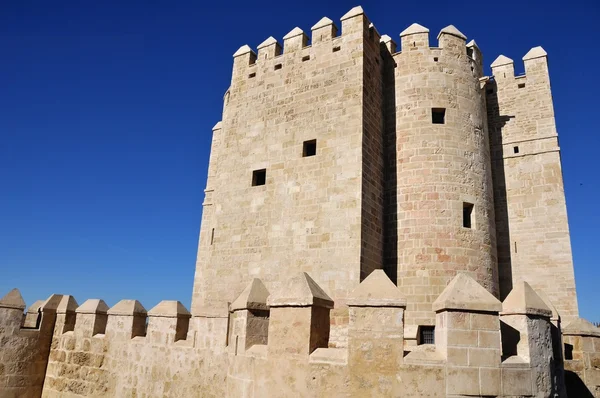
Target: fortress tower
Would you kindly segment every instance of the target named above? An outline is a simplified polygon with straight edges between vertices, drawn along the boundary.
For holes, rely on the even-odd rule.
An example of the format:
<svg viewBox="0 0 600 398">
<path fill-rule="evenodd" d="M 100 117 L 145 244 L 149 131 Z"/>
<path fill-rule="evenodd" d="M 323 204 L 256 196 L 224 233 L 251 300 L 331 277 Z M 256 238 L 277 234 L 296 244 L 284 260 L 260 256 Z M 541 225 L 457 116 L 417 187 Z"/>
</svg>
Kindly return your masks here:
<svg viewBox="0 0 600 398">
<path fill-rule="evenodd" d="M 428 29 L 415 23 L 400 33 L 401 52 L 389 36 L 379 34 L 358 6 L 342 16 L 341 31 L 326 17 L 312 27 L 311 42 L 299 27 L 285 35 L 282 47 L 272 36 L 259 45 L 257 54 L 247 45 L 235 52 L 231 85 L 224 98 L 223 119 L 214 126 L 191 313 L 178 301 L 164 300 L 148 311 L 137 299 L 123 299 L 110 308 L 102 299 L 88 299 L 80 306 L 73 296 L 56 294 L 27 308 L 17 288 L 0 298 L 0 397 L 295 397 L 600 397 L 600 329 L 578 316 L 560 158 L 545 51 L 537 46 L 524 57 L 526 75 L 514 77 L 513 60 L 501 55 L 491 64 L 493 76 L 484 76 L 481 50 L 452 25 L 441 30 L 437 47 L 430 47 Z"/>
<path fill-rule="evenodd" d="M 342 17 L 341 35 L 332 20 L 324 18 L 312 27 L 311 39 L 298 27 L 285 35 L 282 47 L 272 36 L 258 46 L 258 53 L 244 45 L 235 53 L 231 85 L 225 94 L 223 117 L 214 130 L 199 246 L 192 307 L 194 319 L 210 318 L 225 326 L 230 304 L 253 277 L 261 278 L 269 290 L 278 289 L 283 279 L 299 271 L 308 272 L 333 300 L 331 345 L 344 345 L 348 293 L 374 270 L 383 268 L 407 298 L 406 326 L 413 331 L 436 324 L 432 303 L 458 273 L 466 273 L 495 296 L 503 299 L 517 282 L 526 281 L 548 297 L 564 318 L 572 319 L 578 315 L 563 187 L 546 58 L 542 48 L 534 48 L 524 59 L 528 76 L 515 78 L 511 61 L 502 55 L 492 65 L 493 77 L 483 76 L 483 57 L 477 45 L 451 24 L 438 34 L 438 47 L 429 47 L 429 29 L 414 23 L 400 34 L 401 52 L 390 37 L 380 35 L 358 6 Z"/>
</svg>

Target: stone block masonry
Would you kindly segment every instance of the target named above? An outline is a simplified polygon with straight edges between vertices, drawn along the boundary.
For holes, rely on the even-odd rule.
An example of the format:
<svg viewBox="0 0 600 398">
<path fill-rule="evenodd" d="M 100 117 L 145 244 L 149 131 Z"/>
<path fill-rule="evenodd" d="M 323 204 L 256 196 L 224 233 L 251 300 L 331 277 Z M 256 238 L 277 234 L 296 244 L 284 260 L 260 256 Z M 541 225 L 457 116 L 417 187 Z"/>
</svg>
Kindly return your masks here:
<svg viewBox="0 0 600 398">
<path fill-rule="evenodd" d="M 429 29 L 416 23 L 400 33 L 399 46 L 389 35 L 381 35 L 359 6 L 341 16 L 341 29 L 328 17 L 313 25 L 310 36 L 295 27 L 279 42 L 271 36 L 254 50 L 245 44 L 234 53 L 231 84 L 224 97 L 223 119 L 214 126 L 198 251 L 191 312 L 177 301 L 164 301 L 148 311 L 137 300 L 123 300 L 110 308 L 98 298 L 79 305 L 73 296 L 55 295 L 28 308 L 16 289 L 0 300 L 0 398 L 25 397 L 464 397 L 468 396 L 533 397 L 600 396 L 600 330 L 578 316 L 565 200 L 546 52 L 537 46 L 524 57 L 526 75 L 514 77 L 513 61 L 501 55 L 491 64 L 493 76 L 483 76 L 483 55 L 476 43 L 450 24 L 439 33 L 437 47 L 430 46 Z"/>
</svg>

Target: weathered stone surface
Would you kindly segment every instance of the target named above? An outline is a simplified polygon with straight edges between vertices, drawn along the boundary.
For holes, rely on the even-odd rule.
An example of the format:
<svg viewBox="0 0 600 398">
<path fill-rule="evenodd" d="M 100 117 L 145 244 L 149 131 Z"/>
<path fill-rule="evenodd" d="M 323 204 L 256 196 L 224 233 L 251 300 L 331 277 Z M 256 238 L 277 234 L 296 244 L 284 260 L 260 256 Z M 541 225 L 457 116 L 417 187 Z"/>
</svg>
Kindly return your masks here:
<svg viewBox="0 0 600 398">
<path fill-rule="evenodd" d="M 0 299 L 0 307 L 5 308 L 9 308 L 25 310 L 26 305 L 18 289 L 13 289 Z"/>
<path fill-rule="evenodd" d="M 515 284 L 512 291 L 506 298 L 502 304 L 502 314 L 505 315 L 513 314 L 532 315 L 537 315 L 547 317 L 552 317 L 552 310 L 548 307 L 544 301 L 533 289 L 527 282 L 522 281 L 522 282 Z"/>
<path fill-rule="evenodd" d="M 496 59 L 491 65 L 492 68 L 496 67 L 505 66 L 503 65 L 513 64 L 514 62 L 513 60 L 503 55 L 499 55 Z"/>
<path fill-rule="evenodd" d="M 148 312 L 148 316 L 161 317 L 186 317 L 188 318 L 192 316 L 189 312 L 181 302 L 172 300 L 163 300 L 149 311 Z"/>
<path fill-rule="evenodd" d="M 546 51 L 540 46 L 536 46 L 538 47 L 533 47 L 523 58 L 524 61 L 542 57 L 546 57 L 547 55 Z"/>
<path fill-rule="evenodd" d="M 465 310 L 491 312 L 498 312 L 502 310 L 502 303 L 469 276 L 463 273 L 459 273 L 448 285 L 432 305 L 433 310 L 437 312 L 444 310 Z"/>
<path fill-rule="evenodd" d="M 89 314 L 107 314 L 109 308 L 103 300 L 99 299 L 88 299 L 80 306 L 76 308 L 76 313 Z"/>
<path fill-rule="evenodd" d="M 561 368 L 550 343 L 552 338 L 561 352 L 558 313 L 571 323 L 563 337 L 568 371 L 590 392 L 600 391 L 600 338 L 596 329 L 578 317 L 560 160 L 545 50 L 535 47 L 524 58 L 526 75 L 515 77 L 513 61 L 501 55 L 492 65 L 494 78 L 485 77 L 480 49 L 452 25 L 442 30 L 436 44 L 429 45 L 429 29 L 415 23 L 401 33 L 401 52 L 388 35 L 381 36 L 359 6 L 342 16 L 341 36 L 331 19 L 323 18 L 312 27 L 312 43 L 299 27 L 284 37 L 285 52 L 272 36 L 258 46 L 258 56 L 247 44 L 234 53 L 232 81 L 225 95 L 222 121 L 214 125 L 192 306 L 193 318 L 178 301 L 164 301 L 148 312 L 135 300 L 123 300 L 110 309 L 100 300 L 89 300 L 76 309 L 71 296 L 53 295 L 41 307 L 44 315 L 30 314 L 40 330 L 22 329 L 24 303 L 11 299 L 13 306 L 0 305 L 0 395 L 40 397 L 64 397 L 102 396 L 237 397 L 363 397 L 554 396 Z M 423 345 L 421 331 L 435 325 L 435 344 Z M 549 309 L 556 323 L 551 336 L 548 320 Z M 501 352 L 514 337 L 514 353 Z"/>
<path fill-rule="evenodd" d="M 466 41 L 467 37 L 461 32 L 453 25 L 449 25 L 442 29 L 438 35 L 438 40 L 442 34 L 447 34 L 455 36 Z"/>
<path fill-rule="evenodd" d="M 350 294 L 347 301 L 348 305 L 353 306 L 391 307 L 406 307 L 406 299 L 397 287 L 388 277 L 383 270 L 375 270 Z"/>
<path fill-rule="evenodd" d="M 57 306 L 56 309 L 57 314 L 65 314 L 71 312 L 75 312 L 78 307 L 78 304 L 74 297 L 70 295 L 64 295 Z"/>
<path fill-rule="evenodd" d="M 136 300 L 129 300 L 125 299 L 120 301 L 108 310 L 109 315 L 142 315 L 148 314 L 146 310 L 140 302 Z"/>
<path fill-rule="evenodd" d="M 400 33 L 400 37 L 404 36 L 421 33 L 429 33 L 429 29 L 417 23 L 414 23 Z"/>
<path fill-rule="evenodd" d="M 563 335 L 570 335 L 587 336 L 600 337 L 600 328 L 595 326 L 590 322 L 582 318 L 577 318 L 577 319 L 566 325 L 562 330 Z"/>
<path fill-rule="evenodd" d="M 260 279 L 254 278 L 250 284 L 246 288 L 230 306 L 230 311 L 234 311 L 243 309 L 268 310 L 267 300 L 270 294 Z"/>
<path fill-rule="evenodd" d="M 268 298 L 267 303 L 270 307 L 295 306 L 319 306 L 327 308 L 333 308 L 333 301 L 313 279 L 306 272 L 301 272 L 294 277 L 283 283 L 281 287 L 273 292 Z"/>
</svg>

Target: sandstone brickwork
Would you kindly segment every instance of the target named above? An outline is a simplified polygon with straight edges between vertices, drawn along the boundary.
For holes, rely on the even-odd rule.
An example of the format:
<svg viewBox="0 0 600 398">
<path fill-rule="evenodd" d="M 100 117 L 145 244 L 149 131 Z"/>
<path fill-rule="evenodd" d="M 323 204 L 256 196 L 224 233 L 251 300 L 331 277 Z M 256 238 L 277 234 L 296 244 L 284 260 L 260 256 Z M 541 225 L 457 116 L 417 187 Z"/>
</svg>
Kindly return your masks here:
<svg viewBox="0 0 600 398">
<path fill-rule="evenodd" d="M 381 35 L 359 6 L 341 17 L 341 31 L 331 19 L 323 18 L 312 27 L 310 36 L 295 27 L 280 42 L 269 36 L 256 50 L 244 45 L 234 53 L 231 85 L 225 94 L 222 120 L 214 126 L 198 251 L 191 311 L 176 301 L 163 301 L 148 311 L 138 300 L 122 300 L 110 308 L 100 298 L 79 303 L 70 295 L 54 295 L 27 308 L 16 288 L 0 300 L 0 398 L 17 397 L 458 397 L 600 397 L 600 330 L 578 316 L 565 200 L 546 53 L 538 46 L 524 57 L 526 75 L 514 77 L 513 61 L 502 55 L 491 64 L 493 76 L 484 76 L 483 54 L 476 43 L 450 24 L 439 33 L 437 47 L 430 46 L 429 29 L 414 23 L 401 32 L 398 45 L 389 35 Z"/>
<path fill-rule="evenodd" d="M 559 148 L 554 113 L 546 52 L 540 47 L 535 47 L 523 57 L 525 68 L 525 75 L 515 77 L 513 60 L 501 55 L 492 64 L 493 80 L 486 85 L 487 111 L 490 131 L 498 247 L 498 265 L 500 276 L 501 298 L 506 297 L 515 283 L 525 281 L 548 296 L 566 323 L 578 318 L 577 301 Z"/>
</svg>

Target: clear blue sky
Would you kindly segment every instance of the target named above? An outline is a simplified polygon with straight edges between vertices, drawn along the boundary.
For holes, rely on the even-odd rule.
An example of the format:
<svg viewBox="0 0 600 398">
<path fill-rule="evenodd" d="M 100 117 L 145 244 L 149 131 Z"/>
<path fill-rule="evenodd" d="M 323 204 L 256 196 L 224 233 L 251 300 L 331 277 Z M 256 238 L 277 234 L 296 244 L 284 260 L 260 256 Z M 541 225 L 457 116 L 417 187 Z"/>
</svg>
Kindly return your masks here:
<svg viewBox="0 0 600 398">
<path fill-rule="evenodd" d="M 0 0 L 0 287 L 0 295 L 18 286 L 28 304 L 54 293 L 73 294 L 80 304 L 88 298 L 103 298 L 110 306 L 123 298 L 136 298 L 149 309 L 163 299 L 178 299 L 189 307 L 212 127 L 220 119 L 223 95 L 229 84 L 233 53 L 244 43 L 254 48 L 271 34 L 279 40 L 296 25 L 307 31 L 324 15 L 336 21 L 357 2 L 353 1 L 253 2 L 232 0 L 207 6 L 198 1 L 44 1 Z M 417 2 L 375 1 L 361 4 L 380 32 L 398 40 L 399 33 L 414 21 L 430 28 L 432 46 L 440 29 L 451 23 L 480 45 L 487 66 L 501 53 L 515 60 L 516 72 L 523 72 L 521 57 L 533 46 L 542 45 L 548 53 L 563 164 L 581 315 L 600 322 L 600 268 L 595 251 L 600 225 L 597 153 L 600 146 L 598 52 L 597 29 L 600 11 L 598 0 L 473 2 L 429 1 Z"/>
</svg>

